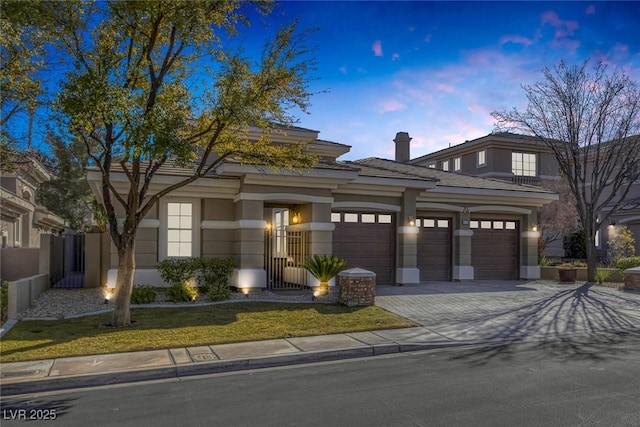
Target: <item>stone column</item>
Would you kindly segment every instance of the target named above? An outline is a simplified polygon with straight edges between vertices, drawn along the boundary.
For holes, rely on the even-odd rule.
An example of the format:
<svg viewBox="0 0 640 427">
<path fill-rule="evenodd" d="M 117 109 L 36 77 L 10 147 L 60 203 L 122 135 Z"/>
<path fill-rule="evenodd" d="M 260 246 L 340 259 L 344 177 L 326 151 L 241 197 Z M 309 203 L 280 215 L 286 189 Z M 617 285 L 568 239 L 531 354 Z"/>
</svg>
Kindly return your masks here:
<svg viewBox="0 0 640 427">
<path fill-rule="evenodd" d="M 416 214 L 416 199 L 421 191 L 413 189 L 408 189 L 404 191 L 402 198 L 401 212 L 397 219 L 397 234 L 396 249 L 397 253 L 396 280 L 396 284 L 416 284 L 420 282 L 420 274 L 417 265 L 417 239 L 419 228 L 415 226 Z"/>
<path fill-rule="evenodd" d="M 339 273 L 339 303 L 349 306 L 366 306 L 375 304 L 375 296 L 376 274 L 370 271 L 358 268 L 346 270 Z"/>
<path fill-rule="evenodd" d="M 474 280 L 474 271 L 471 258 L 471 240 L 474 232 L 470 228 L 470 214 L 466 208 L 457 215 L 453 222 L 457 224 L 453 230 L 454 240 L 454 245 L 453 280 Z"/>
<path fill-rule="evenodd" d="M 264 243 L 266 222 L 263 218 L 264 201 L 258 200 L 237 200 L 235 204 L 235 216 L 237 225 L 234 248 L 236 266 L 232 278 L 232 285 L 239 288 L 265 288 L 267 285 L 266 272 L 264 268 Z"/>
<path fill-rule="evenodd" d="M 524 215 L 521 224 L 521 244 L 520 279 L 540 279 L 540 269 L 538 261 L 538 241 L 540 237 L 540 233 L 537 228 L 537 210 L 532 207 L 532 213 L 528 215 Z"/>
</svg>

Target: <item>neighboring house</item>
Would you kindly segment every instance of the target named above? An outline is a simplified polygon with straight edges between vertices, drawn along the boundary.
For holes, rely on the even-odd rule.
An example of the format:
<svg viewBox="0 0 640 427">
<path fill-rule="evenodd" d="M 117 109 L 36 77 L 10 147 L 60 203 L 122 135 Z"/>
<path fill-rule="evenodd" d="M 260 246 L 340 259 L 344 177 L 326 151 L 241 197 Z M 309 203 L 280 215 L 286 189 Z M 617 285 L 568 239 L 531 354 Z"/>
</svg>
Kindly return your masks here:
<svg viewBox="0 0 640 427">
<path fill-rule="evenodd" d="M 514 183 L 538 186 L 543 184 L 545 180 L 559 180 L 559 166 L 554 154 L 544 143 L 533 137 L 508 133 L 493 133 L 483 137 L 416 158 L 403 160 L 409 164 L 481 177 L 498 179 Z M 615 231 L 615 225 L 625 225 L 632 231 L 636 239 L 636 253 L 640 254 L 640 177 L 634 181 L 627 199 L 628 205 L 616 214 L 608 224 L 603 224 L 596 237 L 596 244 L 600 256 L 606 256 L 606 242 Z M 547 255 L 560 256 L 564 255 L 560 242 L 557 242 L 547 250 Z"/>
<path fill-rule="evenodd" d="M 1 171 L 0 180 L 0 230 L 2 241 L 2 258 L 0 262 L 2 269 L 0 273 L 3 279 L 11 280 L 38 273 L 38 251 L 41 234 L 59 233 L 64 230 L 64 220 L 36 203 L 35 198 L 36 191 L 39 185 L 51 179 L 52 175 L 33 157 L 26 154 L 19 154 L 13 160 L 14 168 L 10 171 Z"/>
<path fill-rule="evenodd" d="M 347 268 L 358 267 L 375 271 L 378 284 L 408 284 L 431 280 L 492 279 L 534 279 L 539 277 L 537 250 L 538 233 L 533 230 L 538 207 L 557 199 L 557 195 L 542 188 L 461 175 L 385 159 L 369 158 L 356 161 L 338 161 L 339 157 L 350 150 L 350 146 L 318 139 L 318 131 L 290 127 L 285 134 L 271 136 L 274 141 L 282 143 L 300 142 L 311 152 L 319 154 L 322 160 L 314 168 L 300 172 L 279 171 L 231 161 L 225 162 L 208 176 L 178 190 L 163 199 L 142 222 L 137 234 L 135 284 L 164 285 L 156 270 L 157 262 L 170 257 L 232 257 L 237 265 L 231 283 L 237 288 L 266 288 L 280 283 L 305 282 L 300 265 L 308 254 L 334 254 L 347 260 Z M 166 166 L 152 185 L 157 189 L 176 181 L 186 170 Z M 101 201 L 100 173 L 90 169 L 88 179 L 95 196 Z M 107 284 L 114 287 L 117 268 L 117 256 L 112 246 Z M 408 160 L 410 137 L 400 132 L 394 140 Z M 112 172 L 115 187 L 124 193 L 129 183 L 124 175 Z M 251 129 L 251 138 L 260 137 L 259 129 Z"/>
</svg>

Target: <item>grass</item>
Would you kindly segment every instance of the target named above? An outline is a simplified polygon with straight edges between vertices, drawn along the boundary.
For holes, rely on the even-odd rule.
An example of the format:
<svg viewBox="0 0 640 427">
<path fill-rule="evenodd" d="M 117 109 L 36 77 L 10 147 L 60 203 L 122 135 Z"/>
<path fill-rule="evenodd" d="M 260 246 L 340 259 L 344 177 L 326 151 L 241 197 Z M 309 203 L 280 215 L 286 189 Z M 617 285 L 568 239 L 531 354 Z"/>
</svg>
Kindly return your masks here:
<svg viewBox="0 0 640 427">
<path fill-rule="evenodd" d="M 131 318 L 138 322 L 138 326 L 118 329 L 100 327 L 104 323 L 110 321 L 111 314 L 107 314 L 52 321 L 34 320 L 18 322 L 0 341 L 0 362 L 14 362 L 75 356 L 230 343 L 302 336 L 308 336 L 417 326 L 412 322 L 375 306 L 349 308 L 341 305 L 321 304 L 294 304 L 247 302 L 188 308 L 149 308 L 132 310 Z"/>
</svg>

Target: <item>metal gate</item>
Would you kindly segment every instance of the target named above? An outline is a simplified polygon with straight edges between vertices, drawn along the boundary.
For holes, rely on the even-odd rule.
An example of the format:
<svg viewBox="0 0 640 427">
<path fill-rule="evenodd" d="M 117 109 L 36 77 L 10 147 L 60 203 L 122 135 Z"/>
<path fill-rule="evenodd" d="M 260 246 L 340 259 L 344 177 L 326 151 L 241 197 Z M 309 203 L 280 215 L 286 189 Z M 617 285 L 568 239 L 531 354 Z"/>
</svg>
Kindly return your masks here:
<svg viewBox="0 0 640 427">
<path fill-rule="evenodd" d="M 84 234 L 65 234 L 61 236 L 52 236 L 51 242 L 50 259 L 50 277 L 53 288 L 80 288 L 84 287 L 85 256 L 85 238 Z"/>
<path fill-rule="evenodd" d="M 303 231 L 288 231 L 286 226 L 279 228 L 267 229 L 265 240 L 265 269 L 267 273 L 267 278 L 268 288 L 272 290 L 295 289 L 304 289 L 307 285 L 307 272 L 302 266 L 306 259 L 308 253 L 309 237 L 309 232 Z"/>
</svg>

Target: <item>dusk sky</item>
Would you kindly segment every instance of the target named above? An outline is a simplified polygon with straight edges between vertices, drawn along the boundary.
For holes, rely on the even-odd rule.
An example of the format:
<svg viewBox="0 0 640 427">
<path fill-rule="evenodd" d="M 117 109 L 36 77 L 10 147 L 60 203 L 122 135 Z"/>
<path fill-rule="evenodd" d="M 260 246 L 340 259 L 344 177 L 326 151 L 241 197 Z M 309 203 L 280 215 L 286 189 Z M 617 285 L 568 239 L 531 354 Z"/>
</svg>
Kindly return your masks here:
<svg viewBox="0 0 640 427">
<path fill-rule="evenodd" d="M 495 129 L 491 111 L 526 106 L 526 97 L 521 85 L 542 80 L 541 70 L 546 66 L 552 67 L 562 59 L 571 64 L 580 64 L 586 59 L 601 60 L 612 67 L 619 66 L 634 80 L 640 83 L 640 2 L 449 2 L 317 1 L 287 2 L 270 18 L 271 22 L 299 17 L 301 28 L 319 27 L 312 41 L 318 48 L 316 55 L 318 66 L 312 88 L 316 90 L 328 89 L 328 93 L 314 95 L 310 115 L 301 116 L 300 126 L 320 131 L 320 138 L 351 145 L 351 152 L 343 159 L 354 159 L 372 156 L 393 158 L 395 133 L 406 130 L 413 138 L 411 156 L 415 157 L 486 135 Z"/>
</svg>

